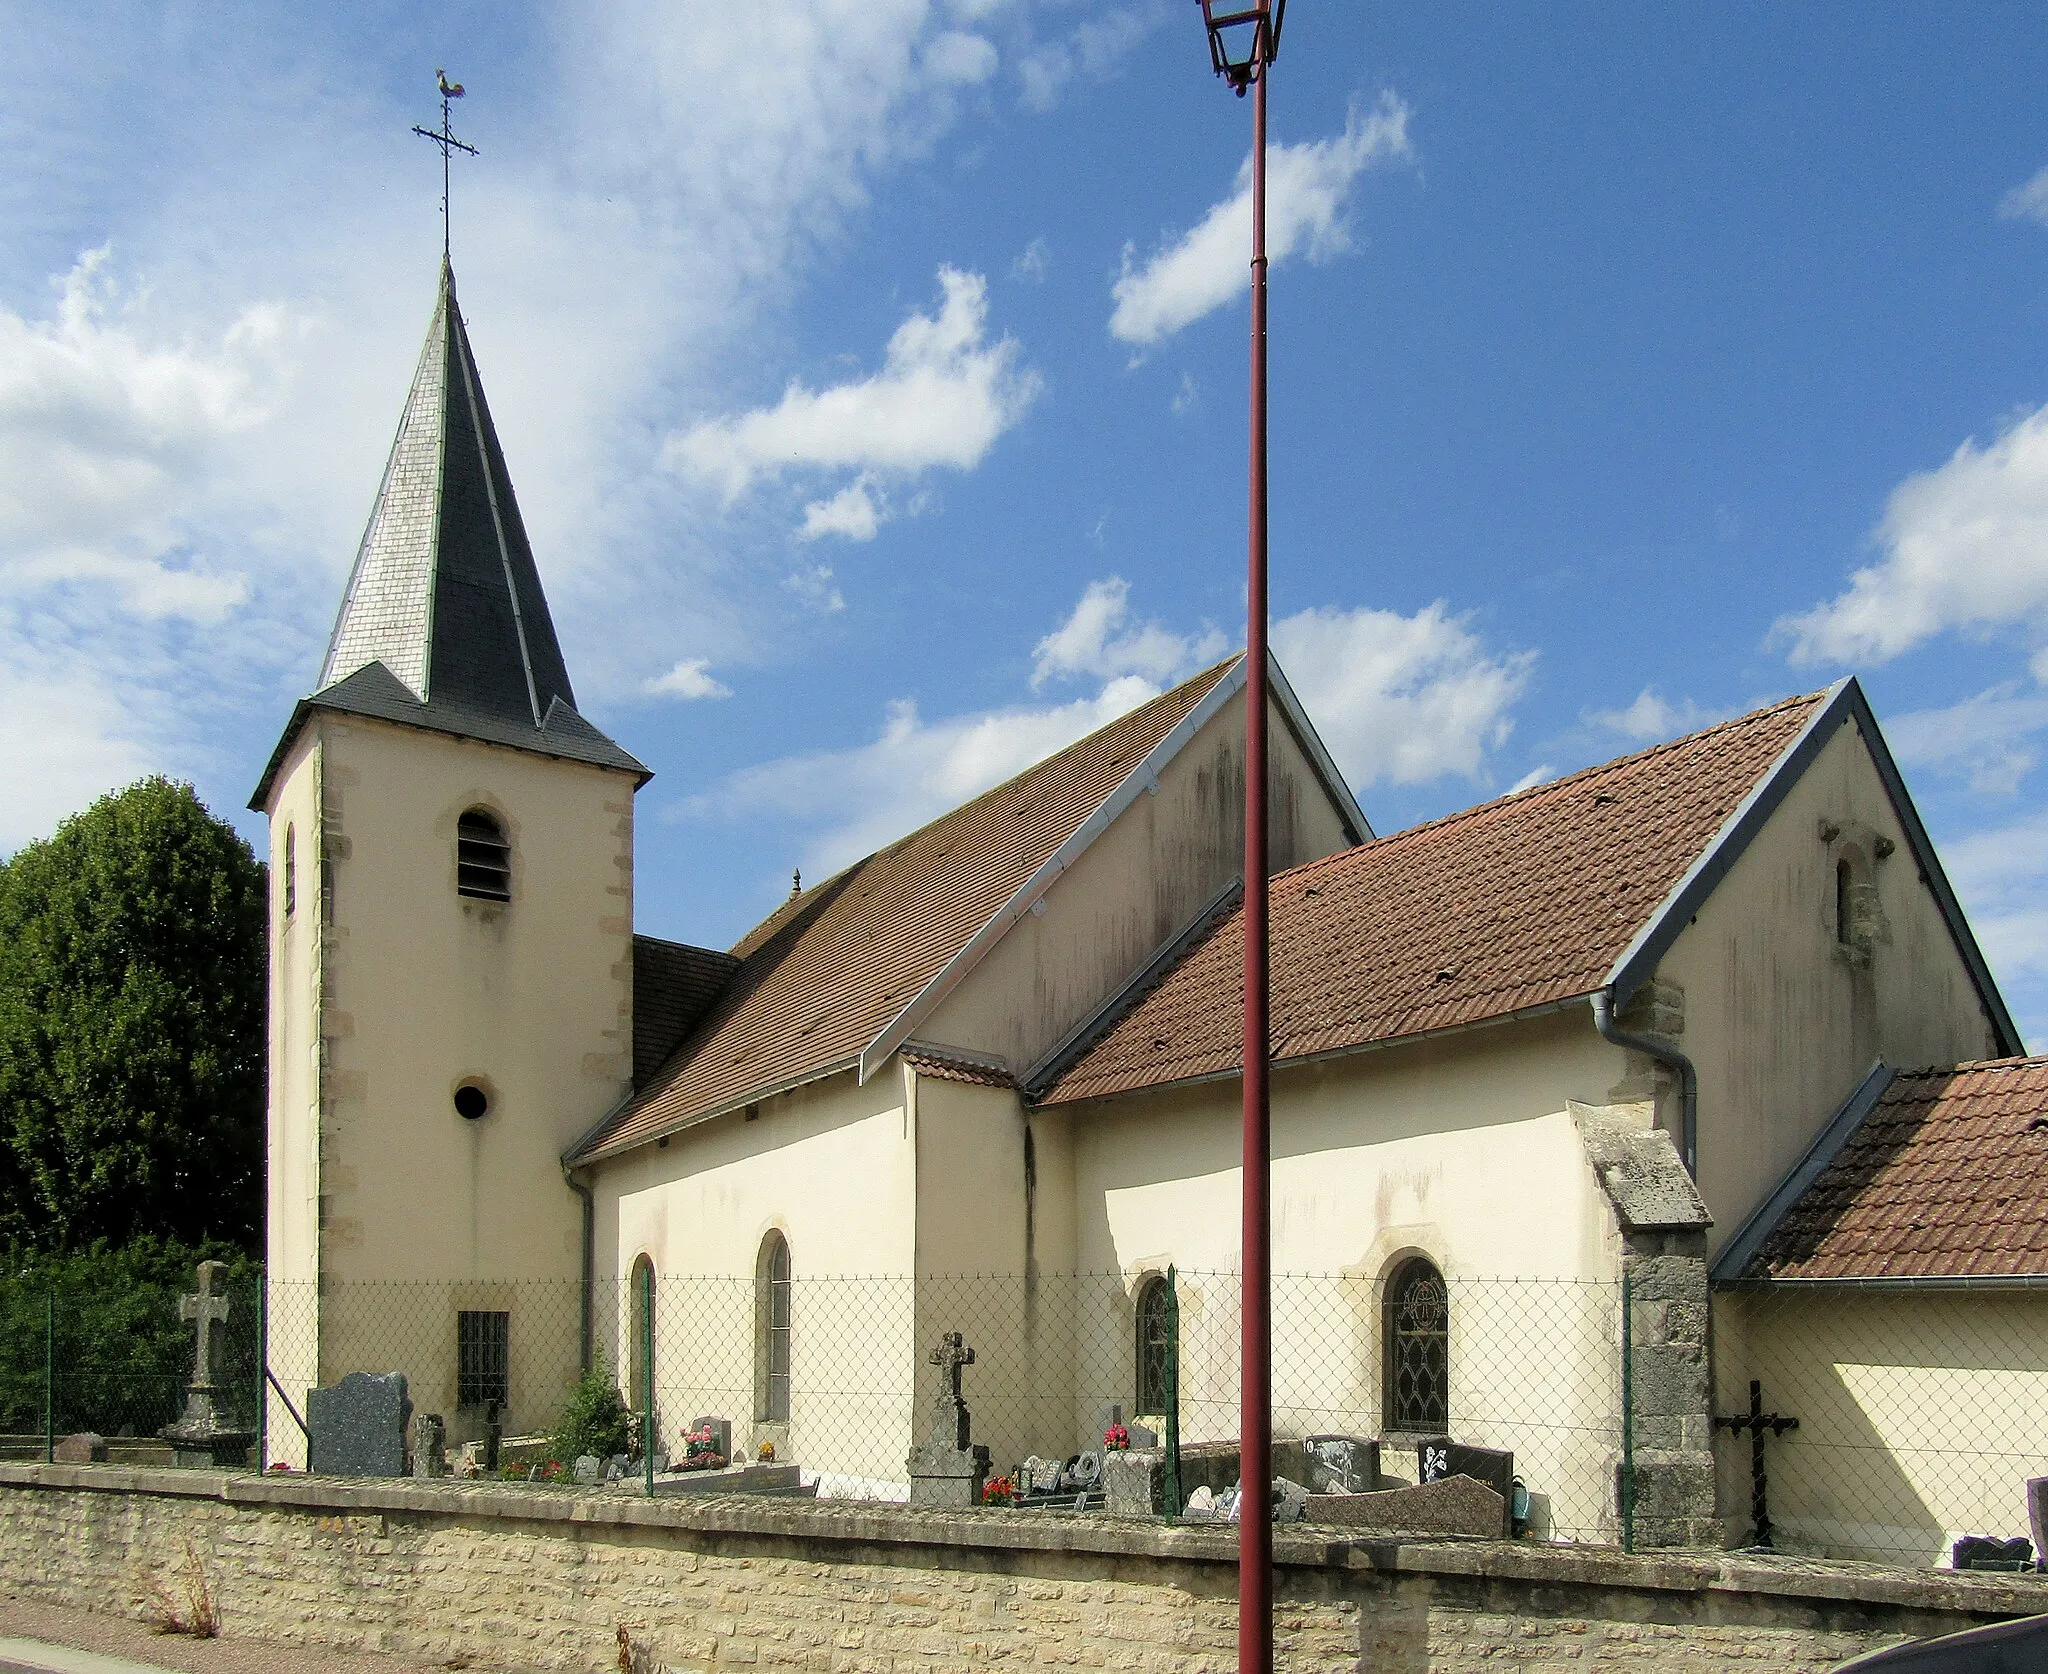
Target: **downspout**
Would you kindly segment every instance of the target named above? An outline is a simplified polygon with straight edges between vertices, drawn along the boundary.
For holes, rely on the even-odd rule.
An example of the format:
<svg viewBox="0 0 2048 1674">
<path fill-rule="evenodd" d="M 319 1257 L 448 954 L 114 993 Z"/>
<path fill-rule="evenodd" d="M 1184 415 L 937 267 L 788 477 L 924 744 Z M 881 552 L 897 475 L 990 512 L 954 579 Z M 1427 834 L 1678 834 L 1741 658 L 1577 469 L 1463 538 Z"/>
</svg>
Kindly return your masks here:
<svg viewBox="0 0 2048 1674">
<path fill-rule="evenodd" d="M 1590 998 L 1597 1032 L 1612 1045 L 1641 1052 L 1679 1073 L 1681 1085 L 1680 1151 L 1687 1173 L 1697 1180 L 1697 1077 L 1694 1065 L 1686 1055 L 1664 1039 L 1625 1032 L 1615 1022 L 1613 988 L 1598 989 Z"/>
<path fill-rule="evenodd" d="M 581 1372 L 587 1375 L 592 1367 L 593 1341 L 593 1285 L 595 1240 L 594 1195 L 591 1186 L 579 1182 L 574 1171 L 564 1167 L 565 1184 L 579 1197 L 581 1205 L 581 1242 L 579 1362 Z"/>
</svg>

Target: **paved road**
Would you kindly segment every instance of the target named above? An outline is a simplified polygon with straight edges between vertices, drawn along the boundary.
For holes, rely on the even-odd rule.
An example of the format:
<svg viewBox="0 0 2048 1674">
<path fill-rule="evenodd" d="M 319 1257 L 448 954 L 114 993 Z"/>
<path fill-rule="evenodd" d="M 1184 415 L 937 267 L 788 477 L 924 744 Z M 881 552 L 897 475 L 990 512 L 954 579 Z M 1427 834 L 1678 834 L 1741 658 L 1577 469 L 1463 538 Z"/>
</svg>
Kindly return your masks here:
<svg viewBox="0 0 2048 1674">
<path fill-rule="evenodd" d="M 172 1674 L 159 1667 L 25 1639 L 0 1638 L 0 1674 Z"/>
</svg>

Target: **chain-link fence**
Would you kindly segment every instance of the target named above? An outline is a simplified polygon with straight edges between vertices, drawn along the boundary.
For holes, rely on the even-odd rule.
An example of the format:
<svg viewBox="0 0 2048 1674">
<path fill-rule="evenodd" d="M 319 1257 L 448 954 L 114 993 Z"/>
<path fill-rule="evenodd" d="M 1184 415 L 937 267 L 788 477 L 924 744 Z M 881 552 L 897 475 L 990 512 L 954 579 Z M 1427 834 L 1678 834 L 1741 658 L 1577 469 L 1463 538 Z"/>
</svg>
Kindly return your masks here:
<svg viewBox="0 0 2048 1674">
<path fill-rule="evenodd" d="M 1781 1550 L 1915 1564 L 1944 1564 L 1961 1536 L 2029 1537 L 2025 1479 L 2048 1474 L 2048 1291 L 1829 1287 L 1732 1290 L 1716 1296 L 1714 1332 L 1719 1499 L 1735 1538 L 1755 1538 L 1759 1509 L 1771 1543 Z"/>
</svg>

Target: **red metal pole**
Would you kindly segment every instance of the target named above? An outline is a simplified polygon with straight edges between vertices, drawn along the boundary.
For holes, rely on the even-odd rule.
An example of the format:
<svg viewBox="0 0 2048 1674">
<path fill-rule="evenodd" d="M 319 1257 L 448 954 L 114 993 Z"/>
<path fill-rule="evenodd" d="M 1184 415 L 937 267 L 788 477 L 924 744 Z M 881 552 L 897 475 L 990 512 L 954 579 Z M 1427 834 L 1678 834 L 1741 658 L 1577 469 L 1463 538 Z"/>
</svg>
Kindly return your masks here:
<svg viewBox="0 0 2048 1674">
<path fill-rule="evenodd" d="M 1267 459 L 1266 414 L 1267 259 L 1265 250 L 1267 75 L 1271 63 L 1266 20 L 1260 20 L 1255 50 L 1251 339 L 1248 627 L 1246 696 L 1243 997 L 1241 1463 L 1238 1646 L 1239 1674 L 1269 1674 L 1272 1667 L 1271 1577 L 1271 1307 L 1267 799 Z"/>
</svg>

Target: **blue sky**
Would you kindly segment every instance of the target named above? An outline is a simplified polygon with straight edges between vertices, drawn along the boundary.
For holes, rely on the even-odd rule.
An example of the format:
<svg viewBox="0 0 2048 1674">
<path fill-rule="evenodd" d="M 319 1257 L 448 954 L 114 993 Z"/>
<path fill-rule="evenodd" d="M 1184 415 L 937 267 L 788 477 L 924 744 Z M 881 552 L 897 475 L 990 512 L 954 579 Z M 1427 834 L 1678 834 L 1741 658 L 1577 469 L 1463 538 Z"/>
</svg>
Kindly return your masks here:
<svg viewBox="0 0 2048 1674">
<path fill-rule="evenodd" d="M 658 772 L 639 800 L 640 927 L 722 945 L 787 890 L 913 826 L 1241 641 L 1245 332 L 1239 202 L 1250 112 L 1212 80 L 1190 0 L 781 0 L 769 6 L 143 6 L 0 4 L 0 852 L 143 771 L 177 773 L 235 818 L 295 698 L 310 686 L 430 312 L 439 237 L 432 69 L 462 79 L 454 254 L 467 316 L 583 708 Z M 1276 644 L 1373 820 L 1384 832 L 1855 671 L 1863 677 L 2025 1030 L 2048 1034 L 2048 683 L 2048 34 L 2022 5 L 1422 8 L 1296 0 L 1274 85 L 1273 578 Z"/>
</svg>

